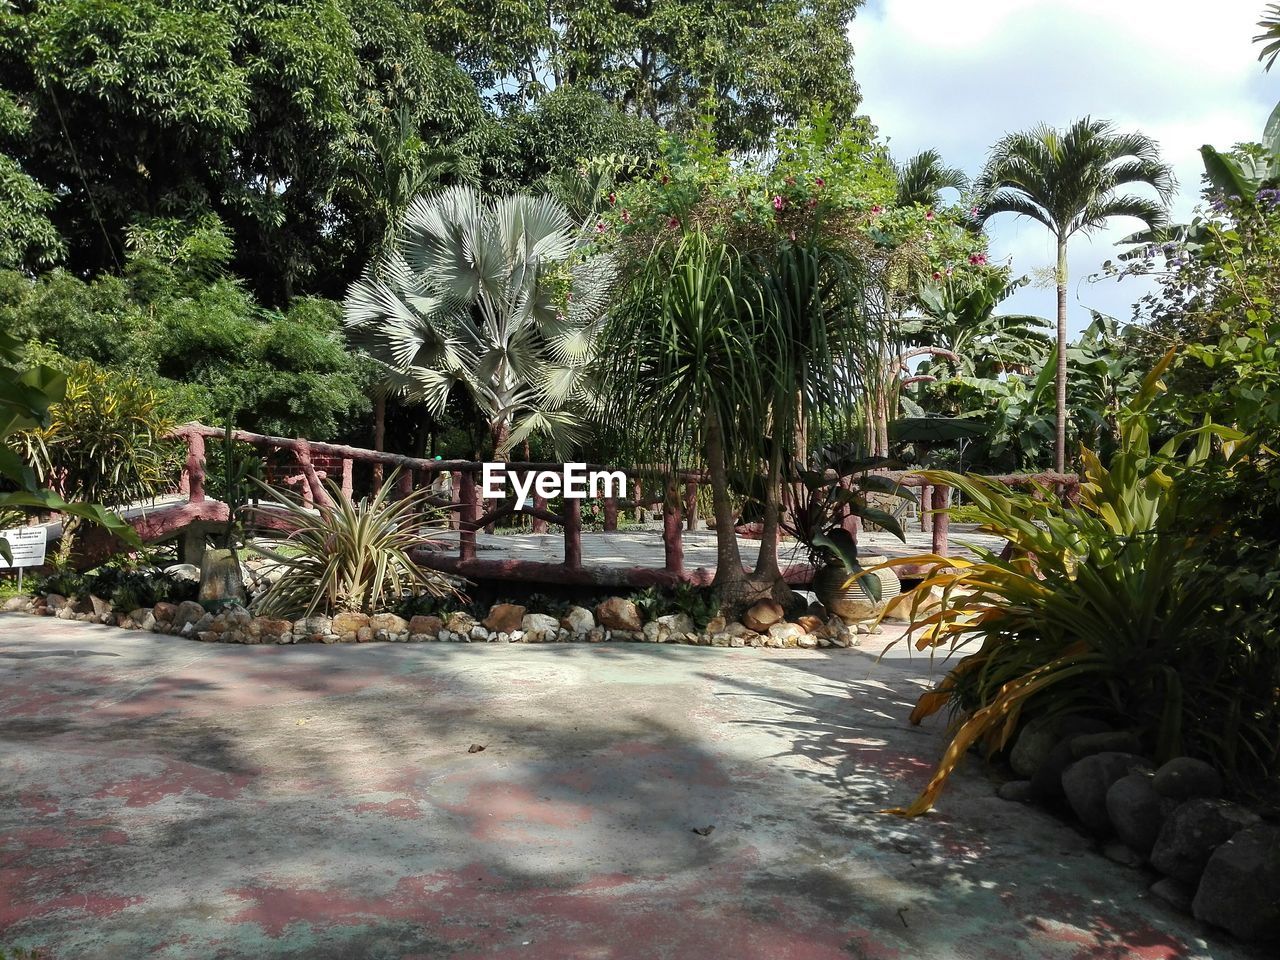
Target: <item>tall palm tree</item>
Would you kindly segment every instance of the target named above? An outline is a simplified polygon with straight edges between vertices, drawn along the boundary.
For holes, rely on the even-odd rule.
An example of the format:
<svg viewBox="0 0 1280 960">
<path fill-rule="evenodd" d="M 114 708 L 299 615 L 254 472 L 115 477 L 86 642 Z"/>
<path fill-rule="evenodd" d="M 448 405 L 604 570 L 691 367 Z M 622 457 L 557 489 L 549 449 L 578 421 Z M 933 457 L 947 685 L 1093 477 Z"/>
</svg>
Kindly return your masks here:
<svg viewBox="0 0 1280 960">
<path fill-rule="evenodd" d="M 898 183 L 896 199 L 897 206 L 909 206 L 916 204 L 934 207 L 939 201 L 940 191 L 947 188 L 963 191 L 969 187 L 969 179 L 961 169 L 945 165 L 939 152 L 930 148 L 914 156 L 904 163 L 894 165 Z"/>
<path fill-rule="evenodd" d="M 577 258 L 580 235 L 561 204 L 549 196 L 514 195 L 490 200 L 471 187 L 455 187 L 415 198 L 405 214 L 399 245 L 350 289 L 344 304 L 345 322 L 352 336 L 385 366 L 392 385 L 439 417 L 454 389 L 464 390 L 485 417 L 492 455 L 500 456 L 535 432 L 549 436 L 562 457 L 579 441 L 583 413 L 596 403 L 591 363 L 612 277 L 612 267 L 603 257 Z"/>
<path fill-rule="evenodd" d="M 1028 217 L 1044 225 L 1054 235 L 1057 249 L 1057 353 L 1055 470 L 1063 471 L 1066 465 L 1067 327 L 1067 245 L 1073 235 L 1100 230 L 1112 216 L 1135 217 L 1154 230 L 1167 224 L 1166 207 L 1177 185 L 1171 168 L 1160 160 L 1157 142 L 1140 133 L 1118 133 L 1110 122 L 1084 117 L 1061 132 L 1043 123 L 1028 131 L 1009 134 L 995 145 L 978 182 L 982 223 L 1003 212 Z M 1159 200 L 1122 191 L 1130 185 L 1152 187 Z"/>
</svg>

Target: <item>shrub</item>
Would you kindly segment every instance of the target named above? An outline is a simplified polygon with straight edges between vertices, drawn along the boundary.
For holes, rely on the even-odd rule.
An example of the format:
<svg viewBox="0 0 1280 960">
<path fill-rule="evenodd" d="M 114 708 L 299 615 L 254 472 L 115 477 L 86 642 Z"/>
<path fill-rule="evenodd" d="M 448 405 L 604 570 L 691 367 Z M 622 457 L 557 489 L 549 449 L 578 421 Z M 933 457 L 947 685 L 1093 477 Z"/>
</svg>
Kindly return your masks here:
<svg viewBox="0 0 1280 960">
<path fill-rule="evenodd" d="M 117 506 L 152 498 L 165 490 L 178 476 L 179 446 L 164 435 L 176 425 L 169 415 L 164 399 L 153 386 L 131 375 L 103 369 L 88 361 L 73 363 L 39 348 L 35 350 L 51 366 L 60 366 L 66 376 L 66 393 L 49 408 L 49 422 L 18 433 L 14 441 L 20 455 L 34 470 L 38 479 L 67 497 Z"/>
<path fill-rule="evenodd" d="M 1008 559 L 981 551 L 978 562 L 919 556 L 892 563 L 933 563 L 920 595 L 933 586 L 942 589 L 942 609 L 913 610 L 912 628 L 925 630 L 916 646 L 966 652 L 937 687 L 921 696 L 911 717 L 913 723 L 949 705 L 955 716 L 951 741 L 931 783 L 905 814 L 914 815 L 928 810 L 953 769 L 971 746 L 981 743 L 991 753 L 1005 748 L 1026 717 L 1088 714 L 1136 731 L 1158 761 L 1184 753 L 1203 757 L 1239 780 L 1269 775 L 1280 757 L 1280 644 L 1249 626 L 1238 601 L 1246 584 L 1238 584 L 1231 599 L 1230 572 L 1211 561 L 1229 527 L 1217 501 L 1193 493 L 1194 479 L 1208 469 L 1229 473 L 1241 468 L 1252 449 L 1235 434 L 1209 425 L 1176 436 L 1153 452 L 1148 407 L 1170 358 L 1166 357 L 1122 416 L 1120 449 L 1106 467 L 1086 449 L 1080 504 L 1063 503 L 1048 490 L 1013 492 L 985 478 L 928 471 L 925 479 L 959 488 L 981 516 L 985 530 L 1006 537 L 1014 550 Z M 1212 453 L 1214 436 L 1226 438 L 1229 455 Z M 1269 590 L 1277 588 L 1273 563 Z"/>
<path fill-rule="evenodd" d="M 401 499 L 392 499 L 397 480 L 394 473 L 374 496 L 356 501 L 345 498 L 335 484 L 327 484 L 333 504 L 307 510 L 296 498 L 259 484 L 275 505 L 256 508 L 250 514 L 261 519 L 278 519 L 281 510 L 291 530 L 278 552 L 261 547 L 253 548 L 278 563 L 284 573 L 253 603 L 259 612 L 272 616 L 303 616 L 347 610 L 374 613 L 399 605 L 407 595 L 425 593 L 439 598 L 457 594 L 452 582 L 443 575 L 418 565 L 409 554 L 429 541 L 424 533 L 437 518 L 424 504 L 431 490 L 422 488 Z"/>
</svg>

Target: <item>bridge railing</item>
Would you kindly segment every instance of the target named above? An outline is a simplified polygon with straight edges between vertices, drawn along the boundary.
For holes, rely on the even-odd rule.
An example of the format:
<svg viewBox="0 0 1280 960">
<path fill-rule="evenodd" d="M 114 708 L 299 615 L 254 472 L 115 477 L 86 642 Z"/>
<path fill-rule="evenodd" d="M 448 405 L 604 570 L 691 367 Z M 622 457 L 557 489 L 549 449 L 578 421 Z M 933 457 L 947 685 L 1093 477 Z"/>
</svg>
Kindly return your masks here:
<svg viewBox="0 0 1280 960">
<path fill-rule="evenodd" d="M 601 522 L 606 533 L 618 530 L 620 511 L 661 510 L 665 565 L 660 569 L 646 567 L 589 569 L 582 564 L 583 500 L 564 498 L 560 512 L 551 511 L 547 499 L 534 491 L 532 507 L 516 504 L 510 496 L 487 508 L 480 495 L 483 461 L 426 459 L 336 444 L 234 431 L 234 440 L 253 446 L 278 465 L 285 485 L 297 487 L 304 505 L 332 503 L 324 481 L 331 480 L 345 497 L 354 495 L 357 465 L 369 465 L 372 486 L 377 490 L 398 470 L 397 486 L 403 495 L 427 485 L 437 492 L 426 500 L 445 512 L 450 529 L 457 531 L 457 548 L 453 556 L 441 550 L 421 550 L 417 558 L 426 565 L 471 577 L 486 578 L 508 577 L 570 583 L 670 584 L 682 580 L 696 582 L 709 581 L 715 571 L 685 569 L 682 531 L 699 528 L 699 491 L 707 479 L 703 473 L 689 469 L 627 468 L 631 497 L 601 496 Z M 477 557 L 477 533 L 518 512 L 530 516 L 533 533 L 545 533 L 549 524 L 562 527 L 564 560 L 558 564 L 516 559 L 488 560 Z M 224 430 L 192 422 L 173 431 L 188 447 L 179 490 L 188 497 L 187 518 L 225 513 L 225 506 L 206 498 L 207 440 L 223 438 Z M 932 552 L 946 556 L 949 546 L 950 487 L 931 484 L 915 473 L 884 471 L 885 475 L 918 492 L 920 529 L 930 534 Z M 995 478 L 1012 486 L 1039 483 L 1060 488 L 1068 498 L 1078 495 L 1078 478 L 1070 474 L 1007 475 Z M 504 469 L 512 474 L 563 470 L 563 463 L 509 462 Z M 784 571 L 794 579 L 808 576 L 808 565 Z M 857 537 L 858 519 L 850 514 L 843 523 Z M 587 470 L 611 470 L 616 468 L 587 464 Z"/>
</svg>

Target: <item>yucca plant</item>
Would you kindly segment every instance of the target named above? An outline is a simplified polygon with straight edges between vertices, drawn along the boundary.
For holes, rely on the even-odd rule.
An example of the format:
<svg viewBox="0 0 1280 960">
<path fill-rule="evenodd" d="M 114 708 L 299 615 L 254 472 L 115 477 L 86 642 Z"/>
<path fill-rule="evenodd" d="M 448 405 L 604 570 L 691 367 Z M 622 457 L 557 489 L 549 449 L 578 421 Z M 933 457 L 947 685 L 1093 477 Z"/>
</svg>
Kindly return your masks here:
<svg viewBox="0 0 1280 960">
<path fill-rule="evenodd" d="M 1171 353 L 1151 372 L 1133 403 L 1121 414 L 1121 448 L 1106 467 L 1086 449 L 1079 504 L 1058 499 L 1052 490 L 1013 491 L 990 479 L 935 470 L 922 473 L 928 482 L 959 488 L 980 516 L 983 531 L 1006 538 L 1012 549 L 1001 556 L 979 549 L 977 562 L 929 555 L 890 561 L 891 565 L 928 564 L 931 568 L 916 596 L 908 638 L 919 632 L 916 648 L 965 654 L 936 687 L 922 695 L 910 717 L 913 724 L 949 705 L 954 715 L 950 743 L 930 783 L 910 807 L 892 812 L 914 816 L 928 811 L 965 752 L 977 743 L 991 753 L 1005 749 L 1025 718 L 1083 714 L 1099 717 L 1138 731 L 1158 760 L 1188 751 L 1214 754 L 1218 746 L 1244 735 L 1240 720 L 1251 711 L 1240 702 L 1238 664 L 1229 637 L 1213 641 L 1220 589 L 1217 578 L 1203 575 L 1198 560 L 1217 531 L 1204 504 L 1183 496 L 1186 475 L 1211 460 L 1245 456 L 1241 435 L 1210 424 L 1178 435 L 1153 452 L 1149 405 L 1162 388 L 1159 378 L 1173 358 Z M 931 587 L 941 589 L 941 604 L 928 602 Z"/>
<path fill-rule="evenodd" d="M 255 545 L 253 549 L 279 564 L 284 573 L 254 602 L 255 611 L 266 616 L 293 617 L 342 611 L 379 612 L 400 603 L 406 596 L 423 593 L 438 597 L 458 594 L 452 582 L 441 573 L 419 566 L 410 552 L 429 543 L 428 533 L 437 520 L 425 502 L 432 492 L 425 487 L 397 499 L 394 495 L 397 485 L 394 473 L 374 496 L 353 501 L 332 483 L 327 483 L 333 504 L 305 508 L 298 499 L 260 483 L 271 504 L 253 510 L 260 519 L 270 518 L 278 523 L 281 510 L 291 531 L 277 550 Z"/>
</svg>

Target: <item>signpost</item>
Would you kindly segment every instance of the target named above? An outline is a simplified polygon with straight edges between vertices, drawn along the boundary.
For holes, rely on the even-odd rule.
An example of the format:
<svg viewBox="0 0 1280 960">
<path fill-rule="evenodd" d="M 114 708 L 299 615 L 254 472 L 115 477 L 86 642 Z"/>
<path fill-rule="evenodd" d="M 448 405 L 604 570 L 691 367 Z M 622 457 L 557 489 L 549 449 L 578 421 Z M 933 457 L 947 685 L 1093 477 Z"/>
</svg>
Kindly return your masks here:
<svg viewBox="0 0 1280 960">
<path fill-rule="evenodd" d="M 0 531 L 0 538 L 7 540 L 12 556 L 12 563 L 8 562 L 0 555 L 0 569 L 16 568 L 18 572 L 18 588 L 21 593 L 23 582 L 23 569 L 27 567 L 37 567 L 43 565 L 45 561 L 47 540 L 47 530 L 42 526 L 31 526 Z"/>
</svg>

